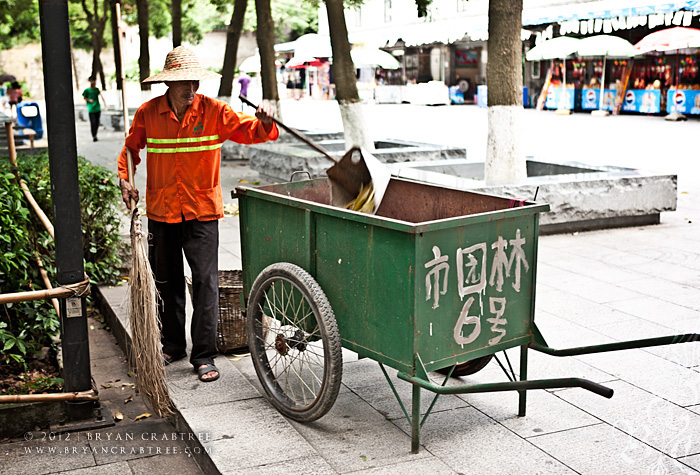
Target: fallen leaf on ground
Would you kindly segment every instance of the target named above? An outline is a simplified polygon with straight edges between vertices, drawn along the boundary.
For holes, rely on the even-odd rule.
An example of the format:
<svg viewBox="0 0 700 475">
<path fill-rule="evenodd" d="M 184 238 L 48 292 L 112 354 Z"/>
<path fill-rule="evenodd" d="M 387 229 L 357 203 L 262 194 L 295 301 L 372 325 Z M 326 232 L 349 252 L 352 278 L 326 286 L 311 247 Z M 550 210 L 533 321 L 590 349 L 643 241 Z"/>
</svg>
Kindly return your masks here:
<svg viewBox="0 0 700 475">
<path fill-rule="evenodd" d="M 117 411 L 113 416 L 115 421 L 119 421 L 123 420 L 123 415 L 122 413 Z"/>
<path fill-rule="evenodd" d="M 129 377 L 134 378 L 136 377 L 134 373 L 131 371 L 130 370 L 127 374 Z"/>
<path fill-rule="evenodd" d="M 151 417 L 151 414 L 149 413 L 143 413 L 135 418 L 134 421 L 138 421 L 142 419 Z"/>
<path fill-rule="evenodd" d="M 133 396 L 134 395 L 130 396 L 126 399 L 125 398 L 124 404 L 126 404 L 132 401 L 133 401 Z"/>
<path fill-rule="evenodd" d="M 133 383 L 122 383 L 122 386 L 131 387 L 135 386 L 135 384 Z"/>
<path fill-rule="evenodd" d="M 101 387 L 105 389 L 111 388 L 114 387 L 110 384 L 101 384 Z"/>
</svg>

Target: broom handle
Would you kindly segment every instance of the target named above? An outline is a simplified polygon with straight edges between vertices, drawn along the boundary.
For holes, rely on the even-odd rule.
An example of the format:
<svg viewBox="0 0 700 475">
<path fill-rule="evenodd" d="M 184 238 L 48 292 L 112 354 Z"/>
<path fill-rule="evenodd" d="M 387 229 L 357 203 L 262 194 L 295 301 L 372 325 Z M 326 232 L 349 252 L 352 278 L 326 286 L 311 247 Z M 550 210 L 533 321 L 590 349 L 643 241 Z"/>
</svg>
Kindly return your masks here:
<svg viewBox="0 0 700 475">
<path fill-rule="evenodd" d="M 128 111 L 126 101 L 126 82 L 123 57 L 122 32 L 120 24 L 120 3 L 116 2 L 115 5 L 115 10 L 117 21 L 117 29 L 119 45 L 119 55 L 122 91 L 122 104 L 125 139 L 128 135 L 129 126 L 128 121 Z M 132 188 L 135 188 L 134 175 L 134 169 L 133 160 L 130 149 L 125 144 L 127 159 L 128 180 Z M 133 211 L 136 205 L 136 201 L 132 198 L 130 200 L 130 210 Z"/>
<path fill-rule="evenodd" d="M 337 164 L 338 159 L 334 157 L 326 150 L 322 147 L 312 141 L 307 137 L 295 130 L 289 127 L 276 118 L 272 117 L 273 122 L 284 129 L 286 131 L 305 143 L 323 155 L 327 158 Z M 252 102 L 245 96 L 239 94 L 239 99 L 244 103 L 256 109 L 258 106 Z"/>
</svg>

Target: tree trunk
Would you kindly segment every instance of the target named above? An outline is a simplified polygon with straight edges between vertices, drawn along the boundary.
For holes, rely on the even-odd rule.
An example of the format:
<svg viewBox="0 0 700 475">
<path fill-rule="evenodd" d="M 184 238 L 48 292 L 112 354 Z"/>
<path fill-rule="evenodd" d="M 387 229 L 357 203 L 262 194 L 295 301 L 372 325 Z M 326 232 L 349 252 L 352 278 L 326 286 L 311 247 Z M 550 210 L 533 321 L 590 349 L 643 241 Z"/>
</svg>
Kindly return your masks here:
<svg viewBox="0 0 700 475">
<path fill-rule="evenodd" d="M 117 90 L 121 90 L 122 86 L 122 75 L 121 70 L 122 66 L 121 62 L 120 43 L 118 35 L 118 22 L 119 20 L 116 16 L 116 4 L 120 4 L 119 0 L 111 0 L 111 16 L 112 42 L 114 54 L 114 60 L 116 68 L 116 84 Z"/>
<path fill-rule="evenodd" d="M 257 41 L 261 62 L 261 76 L 262 82 L 263 98 L 269 101 L 275 109 L 276 116 L 281 119 L 281 111 L 277 86 L 274 46 L 274 24 L 271 13 L 270 0 L 256 0 L 257 32 Z"/>
<path fill-rule="evenodd" d="M 139 31 L 140 46 L 139 67 L 139 76 L 142 91 L 151 91 L 151 84 L 141 82 L 150 76 L 150 68 L 149 41 L 148 0 L 136 0 Z"/>
<path fill-rule="evenodd" d="M 521 118 L 523 110 L 522 99 L 522 43 L 520 37 L 522 18 L 523 0 L 489 0 L 489 32 L 487 73 L 488 95 L 488 130 L 487 153 L 485 167 L 485 180 L 487 185 L 521 183 L 526 177 L 526 164 L 520 150 Z"/>
<path fill-rule="evenodd" d="M 182 42 L 182 0 L 171 0 L 171 12 L 172 34 L 173 48 L 180 46 Z"/>
<path fill-rule="evenodd" d="M 76 89 L 80 94 L 81 92 L 79 82 L 78 73 L 75 60 L 74 49 L 71 41 L 71 48 L 70 50 L 72 66 Z"/>
<path fill-rule="evenodd" d="M 344 127 L 345 145 L 346 150 L 356 146 L 362 146 L 370 150 L 374 149 L 373 142 L 369 137 L 357 88 L 355 71 L 350 52 L 350 47 L 344 13 L 343 0 L 326 0 L 326 4 L 332 50 L 332 75 L 336 90 L 336 98 L 338 102 Z"/>
<path fill-rule="evenodd" d="M 226 44 L 222 69 L 222 76 L 218 95 L 221 97 L 232 97 L 233 80 L 237 59 L 237 52 L 247 6 L 247 0 L 235 0 L 234 4 L 234 8 L 229 26 L 227 30 Z"/>
<path fill-rule="evenodd" d="M 99 75 L 103 91 L 107 88 L 100 56 L 101 50 L 103 46 L 103 40 L 104 30 L 107 19 L 107 5 L 106 0 L 103 0 L 103 14 L 101 17 L 99 11 L 98 0 L 93 0 L 93 12 L 89 10 L 85 1 L 82 2 L 83 11 L 85 13 L 91 38 L 93 54 L 91 70 L 91 77 L 96 77 Z"/>
</svg>

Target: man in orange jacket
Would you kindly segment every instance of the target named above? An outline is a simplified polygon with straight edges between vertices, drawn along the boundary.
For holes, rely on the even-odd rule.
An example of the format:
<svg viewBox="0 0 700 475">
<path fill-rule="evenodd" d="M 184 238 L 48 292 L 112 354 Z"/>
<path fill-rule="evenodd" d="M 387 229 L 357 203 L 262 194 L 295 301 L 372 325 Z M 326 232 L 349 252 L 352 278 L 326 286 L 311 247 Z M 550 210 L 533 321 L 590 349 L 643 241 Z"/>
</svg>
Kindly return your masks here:
<svg viewBox="0 0 700 475">
<path fill-rule="evenodd" d="M 164 82 L 168 87 L 166 93 L 145 103 L 137 111 L 117 164 L 123 200 L 128 206 L 131 198 L 138 201 L 139 193 L 128 181 L 127 156 L 126 148 L 130 150 L 135 167 L 140 163 L 139 151 L 147 146 L 146 169 L 146 198 L 149 233 L 152 237 L 149 246 L 149 258 L 161 299 L 159 310 L 161 320 L 163 353 L 166 365 L 186 357 L 185 316 L 185 286 L 183 252 L 192 271 L 193 313 L 191 326 L 192 346 L 190 361 L 202 382 L 211 382 L 219 378 L 219 372 L 212 359 L 217 355 L 216 337 L 218 317 L 218 220 L 224 216 L 222 191 L 220 181 L 220 148 L 227 139 L 248 145 L 278 139 L 279 132 L 273 121 L 273 107 L 265 101 L 259 106 L 254 117 L 235 112 L 228 104 L 196 93 L 200 80 L 217 79 L 220 75 L 201 68 L 195 54 L 181 45 L 168 53 L 163 71 L 142 82 Z"/>
</svg>

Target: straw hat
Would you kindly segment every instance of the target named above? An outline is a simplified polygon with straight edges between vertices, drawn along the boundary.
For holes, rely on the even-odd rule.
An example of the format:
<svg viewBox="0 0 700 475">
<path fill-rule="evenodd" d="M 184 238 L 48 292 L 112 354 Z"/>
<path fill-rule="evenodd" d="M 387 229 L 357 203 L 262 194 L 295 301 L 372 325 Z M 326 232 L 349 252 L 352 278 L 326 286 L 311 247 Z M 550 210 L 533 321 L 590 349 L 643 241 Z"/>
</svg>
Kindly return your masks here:
<svg viewBox="0 0 700 475">
<path fill-rule="evenodd" d="M 221 75 L 205 69 L 201 67 L 197 58 L 192 51 L 182 46 L 178 46 L 169 52 L 166 57 L 164 67 L 161 72 L 151 76 L 142 81 L 144 83 L 153 83 L 169 81 L 184 81 L 214 79 L 219 79 Z"/>
</svg>

